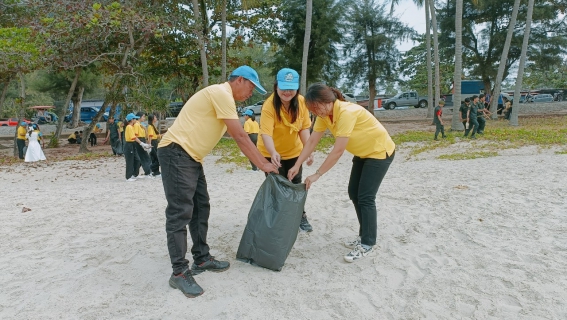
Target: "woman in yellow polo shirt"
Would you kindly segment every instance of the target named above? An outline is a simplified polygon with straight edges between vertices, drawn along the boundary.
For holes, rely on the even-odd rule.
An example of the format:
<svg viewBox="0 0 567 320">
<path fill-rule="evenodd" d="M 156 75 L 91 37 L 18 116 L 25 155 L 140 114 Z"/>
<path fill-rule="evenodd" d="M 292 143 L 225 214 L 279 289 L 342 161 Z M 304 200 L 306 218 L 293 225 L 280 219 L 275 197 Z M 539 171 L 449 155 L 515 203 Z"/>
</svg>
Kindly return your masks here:
<svg viewBox="0 0 567 320">
<path fill-rule="evenodd" d="M 254 113 L 253 111 L 249 109 L 244 114 L 245 121 L 243 130 L 247 133 L 254 145 L 257 145 L 258 136 L 259 130 L 259 126 L 258 122 L 256 122 L 255 118 Z M 250 161 L 252 168 L 253 171 L 257 171 L 258 169 L 256 165 L 251 161 Z"/>
<path fill-rule="evenodd" d="M 287 176 L 289 169 L 294 166 L 299 155 L 310 136 L 311 120 L 303 96 L 298 94 L 299 84 L 299 75 L 294 69 L 284 68 L 279 71 L 274 86 L 274 91 L 263 104 L 260 122 L 260 135 L 257 146 L 261 154 L 279 168 L 279 174 Z M 304 211 L 300 225 L 301 230 L 309 232 L 313 230 Z M 302 182 L 301 174 L 302 168 L 300 164 L 298 175 L 291 181 L 297 185 Z M 313 161 L 311 152 L 307 160 L 307 165 L 311 165 Z"/>
<path fill-rule="evenodd" d="M 161 138 L 159 131 L 156 127 L 158 123 L 158 119 L 156 115 L 150 114 L 148 117 L 148 126 L 147 128 L 148 142 L 152 147 L 150 154 L 151 163 L 150 167 L 152 176 L 160 176 L 161 174 L 159 168 L 160 167 L 159 162 L 157 155 L 157 150 L 158 144 Z"/>
<path fill-rule="evenodd" d="M 395 145 L 385 128 L 372 114 L 362 107 L 356 104 L 344 101 L 342 94 L 337 90 L 322 84 L 315 84 L 310 86 L 305 96 L 308 109 L 317 116 L 313 131 L 294 167 L 289 170 L 288 177 L 291 181 L 301 170 L 301 165 L 311 154 L 327 129 L 331 132 L 336 139 L 333 149 L 316 172 L 305 179 L 307 189 L 335 165 L 345 150 L 354 155 L 348 189 L 349 197 L 353 202 L 360 226 L 358 238 L 344 244 L 353 250 L 344 257 L 345 261 L 352 262 L 369 254 L 376 243 L 377 229 L 376 195 L 379 187 L 394 157 Z"/>
</svg>

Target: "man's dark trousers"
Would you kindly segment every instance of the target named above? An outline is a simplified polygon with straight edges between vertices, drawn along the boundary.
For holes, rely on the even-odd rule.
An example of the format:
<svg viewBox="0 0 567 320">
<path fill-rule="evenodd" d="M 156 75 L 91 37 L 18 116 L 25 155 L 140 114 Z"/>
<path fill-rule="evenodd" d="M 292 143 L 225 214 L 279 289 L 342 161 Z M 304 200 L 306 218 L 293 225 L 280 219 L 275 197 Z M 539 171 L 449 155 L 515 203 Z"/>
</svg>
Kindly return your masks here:
<svg viewBox="0 0 567 320">
<path fill-rule="evenodd" d="M 193 244 L 191 250 L 195 264 L 200 264 L 210 259 L 209 248 L 206 240 L 207 236 L 210 207 L 207 185 L 202 165 L 189 156 L 178 144 L 172 143 L 165 147 L 158 148 L 158 157 L 161 168 L 163 186 L 168 204 L 165 211 L 166 215 L 166 224 L 167 244 L 174 274 L 178 274 L 188 267 L 189 262 L 185 257 L 187 250 L 187 231 L 186 226 L 188 225 Z"/>
</svg>

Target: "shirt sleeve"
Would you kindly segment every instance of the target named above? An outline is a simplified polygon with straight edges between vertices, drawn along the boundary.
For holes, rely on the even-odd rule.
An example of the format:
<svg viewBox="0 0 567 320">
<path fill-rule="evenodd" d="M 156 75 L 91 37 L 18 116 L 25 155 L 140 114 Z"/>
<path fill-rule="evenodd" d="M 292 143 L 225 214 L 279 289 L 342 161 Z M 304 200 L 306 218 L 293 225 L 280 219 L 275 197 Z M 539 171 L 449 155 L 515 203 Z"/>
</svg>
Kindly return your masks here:
<svg viewBox="0 0 567 320">
<path fill-rule="evenodd" d="M 327 128 L 326 124 L 323 122 L 325 121 L 318 117 L 317 117 L 315 121 L 315 122 L 314 126 L 313 131 L 318 132 L 324 132 Z"/>
<path fill-rule="evenodd" d="M 356 114 L 352 112 L 342 111 L 344 112 L 340 113 L 336 120 L 337 121 L 336 126 L 337 126 L 336 131 L 336 137 L 350 137 L 354 129 L 356 122 Z"/>
<path fill-rule="evenodd" d="M 236 105 L 233 97 L 231 93 L 223 86 L 219 86 L 219 88 L 209 93 L 209 98 L 214 109 L 215 110 L 217 119 L 233 119 L 238 120 L 239 118 L 236 109 Z"/>
<path fill-rule="evenodd" d="M 267 99 L 264 103 L 262 109 L 260 121 L 260 134 L 265 134 L 269 136 L 273 137 L 273 133 L 275 124 L 275 109 L 272 104 L 271 99 Z"/>
<path fill-rule="evenodd" d="M 244 124 L 244 130 L 246 133 L 250 133 L 251 130 L 249 121 L 247 120 Z"/>
</svg>

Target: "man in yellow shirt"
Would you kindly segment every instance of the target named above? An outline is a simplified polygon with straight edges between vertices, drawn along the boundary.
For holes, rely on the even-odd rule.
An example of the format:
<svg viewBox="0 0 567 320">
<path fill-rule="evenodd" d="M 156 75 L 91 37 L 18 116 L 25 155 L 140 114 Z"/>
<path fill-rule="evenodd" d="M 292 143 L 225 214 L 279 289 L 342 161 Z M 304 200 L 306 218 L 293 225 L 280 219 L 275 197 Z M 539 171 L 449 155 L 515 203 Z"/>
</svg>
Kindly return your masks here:
<svg viewBox="0 0 567 320">
<path fill-rule="evenodd" d="M 241 66 L 233 71 L 227 83 L 209 86 L 197 92 L 187 101 L 173 124 L 163 136 L 158 146 L 158 158 L 162 171 L 162 180 L 167 201 L 166 214 L 166 228 L 168 249 L 173 271 L 169 281 L 171 287 L 181 290 L 186 297 L 195 297 L 201 295 L 204 291 L 194 280 L 193 275 L 209 270 L 219 272 L 227 270 L 230 266 L 229 262 L 216 260 L 210 254 L 207 242 L 208 222 L 210 211 L 209 196 L 203 166 L 203 160 L 219 141 L 226 131 L 232 136 L 243 153 L 264 172 L 277 172 L 277 168 L 260 154 L 242 127 L 236 109 L 235 100 L 244 101 L 250 97 L 254 88 L 262 94 L 266 93 L 259 80 L 257 72 L 249 66 Z M 189 262 L 185 257 L 187 250 L 187 224 L 193 243 L 191 250 L 194 262 L 189 270 Z"/>
<path fill-rule="evenodd" d="M 152 178 L 154 177 L 151 174 L 151 160 L 149 155 L 147 151 L 143 148 L 141 144 L 135 144 L 134 146 L 140 160 L 140 164 L 143 169 L 145 177 Z M 135 115 L 140 118 L 136 120 L 133 126 L 135 136 L 142 142 L 146 144 L 146 129 L 140 124 L 146 120 L 146 116 L 144 112 L 139 112 Z M 142 176 L 138 176 L 138 178 L 142 178 Z"/>
<path fill-rule="evenodd" d="M 255 146 L 257 143 L 258 136 L 259 130 L 259 126 L 258 122 L 255 121 L 255 117 L 253 111 L 249 109 L 244 114 L 245 120 L 244 127 L 244 131 L 247 133 L 251 140 L 254 144 Z M 256 165 L 251 161 L 250 161 L 252 168 L 253 171 L 257 171 L 258 169 Z"/>
<path fill-rule="evenodd" d="M 26 145 L 26 142 L 25 144 L 27 130 L 26 129 L 27 123 L 25 122 L 21 122 L 17 130 L 17 138 L 16 142 L 17 142 L 18 153 L 19 159 L 24 159 L 24 153 L 23 151 Z"/>
<path fill-rule="evenodd" d="M 345 150 L 354 155 L 348 189 L 349 198 L 353 202 L 359 223 L 359 237 L 352 241 L 346 242 L 345 246 L 353 250 L 343 257 L 348 262 L 353 262 L 371 253 L 376 242 L 377 230 L 376 193 L 394 157 L 395 145 L 385 128 L 378 121 L 373 115 L 361 106 L 345 101 L 341 93 L 337 90 L 322 84 L 315 84 L 310 86 L 305 96 L 308 109 L 317 116 L 312 134 L 301 153 L 294 167 L 289 170 L 288 177 L 291 181 L 300 171 L 300 166 L 311 154 L 328 128 L 336 139 L 334 147 L 318 170 L 312 175 L 305 179 L 307 189 L 335 165 Z"/>
</svg>

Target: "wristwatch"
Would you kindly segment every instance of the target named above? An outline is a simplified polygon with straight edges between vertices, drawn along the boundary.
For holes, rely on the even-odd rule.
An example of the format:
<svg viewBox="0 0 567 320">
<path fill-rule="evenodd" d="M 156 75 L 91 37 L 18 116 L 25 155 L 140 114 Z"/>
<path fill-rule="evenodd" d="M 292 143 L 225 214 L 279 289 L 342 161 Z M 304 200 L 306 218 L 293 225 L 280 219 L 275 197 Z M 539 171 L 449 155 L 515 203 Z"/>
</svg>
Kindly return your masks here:
<svg viewBox="0 0 567 320">
<path fill-rule="evenodd" d="M 318 168 L 315 173 L 318 174 L 320 177 L 324 174 L 320 173 L 319 169 Z"/>
</svg>

